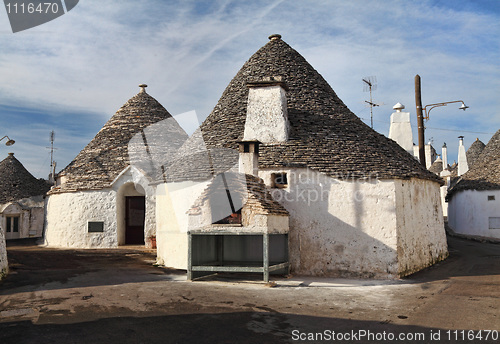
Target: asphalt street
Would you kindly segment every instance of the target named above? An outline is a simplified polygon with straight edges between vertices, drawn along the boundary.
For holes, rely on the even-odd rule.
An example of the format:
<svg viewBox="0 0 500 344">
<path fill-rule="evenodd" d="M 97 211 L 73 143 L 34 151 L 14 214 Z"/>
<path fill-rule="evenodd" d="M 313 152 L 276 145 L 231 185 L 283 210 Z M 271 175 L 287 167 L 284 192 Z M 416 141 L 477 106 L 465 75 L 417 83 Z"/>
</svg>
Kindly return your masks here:
<svg viewBox="0 0 500 344">
<path fill-rule="evenodd" d="M 10 246 L 7 251 L 11 273 L 0 285 L 0 343 L 301 343 L 324 342 L 349 343 L 499 343 L 500 319 L 500 245 L 449 238 L 449 259 L 402 280 L 356 280 L 317 278 L 297 276 L 275 278 L 274 283 L 266 284 L 259 280 L 260 276 L 244 275 L 224 275 L 193 282 L 186 281 L 186 272 L 155 266 L 155 251 L 134 247 L 100 250 L 55 249 L 36 246 Z"/>
</svg>

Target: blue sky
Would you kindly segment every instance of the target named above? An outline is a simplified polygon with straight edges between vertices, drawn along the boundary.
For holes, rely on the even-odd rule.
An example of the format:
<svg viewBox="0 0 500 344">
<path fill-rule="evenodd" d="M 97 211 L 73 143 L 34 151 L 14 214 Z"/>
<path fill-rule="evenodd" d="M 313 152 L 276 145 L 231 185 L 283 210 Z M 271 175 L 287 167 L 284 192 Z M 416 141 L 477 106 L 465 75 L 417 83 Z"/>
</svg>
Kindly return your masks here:
<svg viewBox="0 0 500 344">
<path fill-rule="evenodd" d="M 433 138 L 436 148 L 447 142 L 450 161 L 456 160 L 458 136 L 464 135 L 466 148 L 478 137 L 485 143 L 500 126 L 500 1 L 396 1 L 201 1 L 129 0 L 111 1 L 81 0 L 76 7 L 65 15 L 41 26 L 12 34 L 5 9 L 0 9 L 0 136 L 8 135 L 17 142 L 13 147 L 0 146 L 0 159 L 12 152 L 36 177 L 47 177 L 49 170 L 49 132 L 56 130 L 55 155 L 59 170 L 66 166 L 95 135 L 106 121 L 131 97 L 139 91 L 138 83 L 149 84 L 147 91 L 174 115 L 194 110 L 202 120 L 208 115 L 230 80 L 249 57 L 267 42 L 269 34 L 280 33 L 285 41 L 302 54 L 323 76 L 352 111 L 369 123 L 370 111 L 363 102 L 370 97 L 363 90 L 362 77 L 377 76 L 377 90 L 372 93 L 374 101 L 383 105 L 374 109 L 374 128 L 387 136 L 392 106 L 398 102 L 405 105 L 415 123 L 414 77 L 418 73 L 422 78 L 422 100 L 425 104 L 463 99 L 470 108 L 465 112 L 458 110 L 459 104 L 434 109 L 427 124 L 426 139 Z M 414 124 L 414 142 L 417 137 Z"/>
</svg>

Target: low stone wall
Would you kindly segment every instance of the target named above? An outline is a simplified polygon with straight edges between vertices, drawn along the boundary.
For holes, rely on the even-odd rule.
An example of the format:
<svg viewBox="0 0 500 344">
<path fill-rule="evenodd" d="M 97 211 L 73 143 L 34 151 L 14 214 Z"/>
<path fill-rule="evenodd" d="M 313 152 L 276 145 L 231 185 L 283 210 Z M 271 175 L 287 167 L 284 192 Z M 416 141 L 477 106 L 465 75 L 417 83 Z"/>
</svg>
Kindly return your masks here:
<svg viewBox="0 0 500 344">
<path fill-rule="evenodd" d="M 0 228 L 0 280 L 1 280 L 7 275 L 8 271 L 8 266 L 7 255 L 5 238 L 4 236 L 3 229 Z"/>
</svg>

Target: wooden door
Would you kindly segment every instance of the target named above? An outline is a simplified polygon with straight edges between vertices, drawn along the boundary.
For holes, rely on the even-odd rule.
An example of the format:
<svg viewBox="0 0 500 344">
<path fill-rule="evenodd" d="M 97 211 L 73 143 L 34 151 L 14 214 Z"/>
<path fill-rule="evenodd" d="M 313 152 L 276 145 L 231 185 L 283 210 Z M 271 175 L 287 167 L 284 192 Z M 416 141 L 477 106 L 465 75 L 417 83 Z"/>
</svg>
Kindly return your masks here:
<svg viewBox="0 0 500 344">
<path fill-rule="evenodd" d="M 133 244 L 137 245 L 145 243 L 144 238 L 145 209 L 145 196 L 130 196 L 126 198 L 126 223 L 125 240 L 125 244 Z"/>
</svg>

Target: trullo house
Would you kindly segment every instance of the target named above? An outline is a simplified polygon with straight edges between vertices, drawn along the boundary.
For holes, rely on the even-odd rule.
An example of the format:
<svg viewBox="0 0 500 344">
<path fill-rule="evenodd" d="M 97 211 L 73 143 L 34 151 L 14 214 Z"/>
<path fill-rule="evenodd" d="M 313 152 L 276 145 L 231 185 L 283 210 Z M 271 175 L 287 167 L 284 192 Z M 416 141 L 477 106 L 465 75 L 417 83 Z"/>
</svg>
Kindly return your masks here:
<svg viewBox="0 0 500 344">
<path fill-rule="evenodd" d="M 456 233 L 480 237 L 500 239 L 500 129 L 493 136 L 476 159 L 471 162 L 470 169 L 460 177 L 458 181 L 452 186 L 448 192 L 447 198 L 448 202 L 448 224 Z M 480 144 L 476 144 L 481 149 Z"/>
<path fill-rule="evenodd" d="M 130 159 L 157 164 L 172 151 L 176 151 L 188 136 L 163 106 L 145 91 L 146 85 L 141 84 L 140 92 L 127 101 L 108 121 L 87 146 L 79 153 L 73 161 L 58 174 L 55 187 L 49 192 L 47 205 L 45 242 L 51 246 L 94 248 L 107 248 L 127 244 L 144 244 L 148 247 L 154 246 L 156 233 L 155 196 L 154 188 L 150 184 L 150 178 L 155 168 L 143 163 L 131 164 Z M 161 142 L 168 142 L 170 146 L 163 146 Z"/>
<path fill-rule="evenodd" d="M 195 206 L 223 171 L 230 170 L 260 177 L 275 202 L 279 202 L 286 211 L 280 221 L 287 221 L 289 260 L 292 273 L 320 276 L 395 278 L 413 273 L 445 258 L 448 254 L 440 198 L 441 178 L 425 169 L 407 152 L 396 143 L 371 129 L 349 110 L 319 73 L 296 51 L 281 39 L 281 35 L 272 35 L 268 43 L 251 56 L 230 82 L 212 112 L 181 149 L 177 161 L 168 168 L 167 181 L 160 181 L 157 187 L 157 228 L 158 262 L 168 266 L 184 269 L 188 268 L 188 233 L 193 212 L 203 215 L 203 209 Z M 242 202 L 242 214 L 251 217 L 251 207 Z M 231 204 L 231 216 L 237 219 L 239 215 L 235 205 Z M 212 210 L 212 222 L 215 226 L 223 216 L 216 216 Z"/>
<path fill-rule="evenodd" d="M 14 155 L 14 153 L 9 153 L 6 159 L 0 162 L 0 226 L 3 230 L 6 240 L 34 237 L 42 237 L 44 222 L 44 201 L 45 195 L 50 188 L 50 185 L 42 179 L 35 178 L 22 164 Z"/>
</svg>

